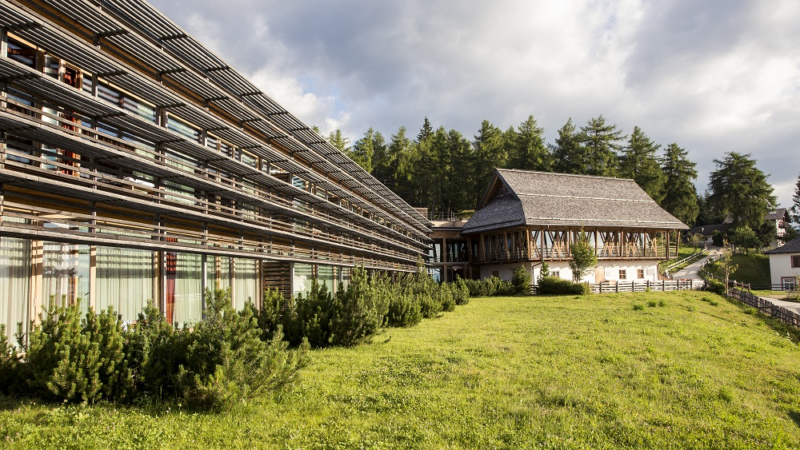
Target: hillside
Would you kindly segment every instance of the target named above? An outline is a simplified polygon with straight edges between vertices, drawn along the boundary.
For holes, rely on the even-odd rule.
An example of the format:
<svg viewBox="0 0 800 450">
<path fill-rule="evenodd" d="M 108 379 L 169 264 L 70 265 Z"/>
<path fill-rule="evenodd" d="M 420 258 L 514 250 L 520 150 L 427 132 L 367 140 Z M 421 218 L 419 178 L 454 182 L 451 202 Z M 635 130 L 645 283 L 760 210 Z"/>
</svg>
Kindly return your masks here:
<svg viewBox="0 0 800 450">
<path fill-rule="evenodd" d="M 716 296 L 698 292 L 676 292 L 575 297 L 480 298 L 436 320 L 427 320 L 415 328 L 390 330 L 370 344 L 355 348 L 315 351 L 315 359 L 293 391 L 221 414 L 182 412 L 179 404 L 134 407 L 94 406 L 45 406 L 5 398 L 0 413 L 0 430 L 7 448 L 192 448 L 518 448 L 538 445 L 557 448 L 682 448 L 793 447 L 800 441 L 800 348 L 783 332 L 777 333 L 747 310 Z"/>
</svg>

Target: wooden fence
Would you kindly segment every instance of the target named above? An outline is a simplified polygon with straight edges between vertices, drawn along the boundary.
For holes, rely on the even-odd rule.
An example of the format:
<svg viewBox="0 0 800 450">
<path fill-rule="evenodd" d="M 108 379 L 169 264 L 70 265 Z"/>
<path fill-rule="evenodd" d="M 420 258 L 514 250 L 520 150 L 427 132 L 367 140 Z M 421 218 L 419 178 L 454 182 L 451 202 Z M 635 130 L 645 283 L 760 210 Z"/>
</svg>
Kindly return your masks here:
<svg viewBox="0 0 800 450">
<path fill-rule="evenodd" d="M 645 292 L 649 289 L 651 291 L 669 291 L 699 289 L 704 286 L 704 282 L 688 279 L 690 280 L 667 280 L 639 282 L 632 281 L 628 282 L 621 281 L 615 282 L 605 282 L 589 284 L 592 293 L 608 293 L 631 292 Z"/>
<path fill-rule="evenodd" d="M 757 296 L 746 290 L 735 287 L 729 288 L 729 296 L 757 309 L 761 312 L 795 327 L 800 328 L 800 314 L 798 313 L 773 303 L 767 299 Z"/>
</svg>

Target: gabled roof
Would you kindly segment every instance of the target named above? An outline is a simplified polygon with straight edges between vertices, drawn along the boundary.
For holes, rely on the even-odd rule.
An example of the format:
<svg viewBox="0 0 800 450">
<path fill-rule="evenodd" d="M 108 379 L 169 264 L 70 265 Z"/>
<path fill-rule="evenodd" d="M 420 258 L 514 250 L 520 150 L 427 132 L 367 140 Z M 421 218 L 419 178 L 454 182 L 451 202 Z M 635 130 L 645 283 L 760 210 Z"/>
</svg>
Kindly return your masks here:
<svg viewBox="0 0 800 450">
<path fill-rule="evenodd" d="M 769 250 L 763 253 L 770 255 L 772 254 L 795 253 L 800 253 L 800 236 L 788 242 L 782 246 Z"/>
<path fill-rule="evenodd" d="M 476 212 L 464 227 L 463 233 L 467 234 L 520 226 L 543 226 L 600 227 L 683 230 L 689 228 L 655 203 L 633 180 L 627 179 L 505 169 L 498 169 Z"/>
<path fill-rule="evenodd" d="M 775 210 L 768 213 L 765 217 L 766 220 L 788 220 L 788 213 L 786 208 L 779 208 Z"/>
</svg>

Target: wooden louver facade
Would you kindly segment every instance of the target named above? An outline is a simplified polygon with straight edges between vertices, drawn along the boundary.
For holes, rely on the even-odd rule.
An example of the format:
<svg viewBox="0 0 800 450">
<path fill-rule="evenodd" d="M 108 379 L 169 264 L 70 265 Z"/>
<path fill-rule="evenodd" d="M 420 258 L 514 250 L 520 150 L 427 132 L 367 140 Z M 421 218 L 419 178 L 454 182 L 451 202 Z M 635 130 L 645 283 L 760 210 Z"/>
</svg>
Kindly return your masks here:
<svg viewBox="0 0 800 450">
<path fill-rule="evenodd" d="M 99 288 L 111 282 L 115 270 L 125 276 L 125 261 L 134 261 L 138 291 L 159 303 L 169 318 L 184 289 L 196 304 L 204 289 L 218 283 L 257 302 L 262 287 L 282 288 L 288 296 L 295 282 L 294 265 L 303 265 L 302 272 L 345 282 L 348 268 L 359 264 L 373 270 L 412 271 L 418 258 L 427 254 L 429 225 L 423 216 L 143 0 L 58 1 L 54 0 L 1 0 L 0 11 L 0 256 L 13 286 L 0 294 L 0 307 L 9 311 L 3 321 L 8 325 L 23 317 L 33 318 L 51 295 L 75 300 L 80 296 L 87 305 L 100 307 Z M 26 305 L 15 305 L 11 296 L 25 296 Z M 145 280 L 150 275 L 153 281 L 149 291 Z"/>
</svg>

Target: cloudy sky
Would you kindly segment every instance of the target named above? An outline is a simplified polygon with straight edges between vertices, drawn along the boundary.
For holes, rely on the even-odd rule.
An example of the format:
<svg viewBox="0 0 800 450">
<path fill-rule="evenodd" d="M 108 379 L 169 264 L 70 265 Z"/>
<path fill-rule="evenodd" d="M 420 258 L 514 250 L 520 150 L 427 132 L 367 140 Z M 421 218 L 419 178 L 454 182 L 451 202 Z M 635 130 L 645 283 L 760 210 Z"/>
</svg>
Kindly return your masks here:
<svg viewBox="0 0 800 450">
<path fill-rule="evenodd" d="M 319 125 L 324 133 L 339 127 L 353 141 L 371 126 L 389 136 L 405 125 L 415 136 L 426 114 L 435 127 L 454 128 L 471 137 L 485 118 L 505 130 L 533 114 L 545 130 L 548 143 L 570 116 L 578 126 L 601 114 L 629 134 L 636 124 L 659 144 L 679 143 L 699 165 L 698 191 L 704 191 L 715 160 L 729 151 L 751 153 L 761 169 L 770 174 L 780 204 L 789 206 L 800 166 L 800 2 L 792 0 L 618 1 L 560 1 L 500 0 L 489 1 L 396 0 L 380 1 L 326 0 L 150 0 L 153 4 L 306 123 Z"/>
</svg>

